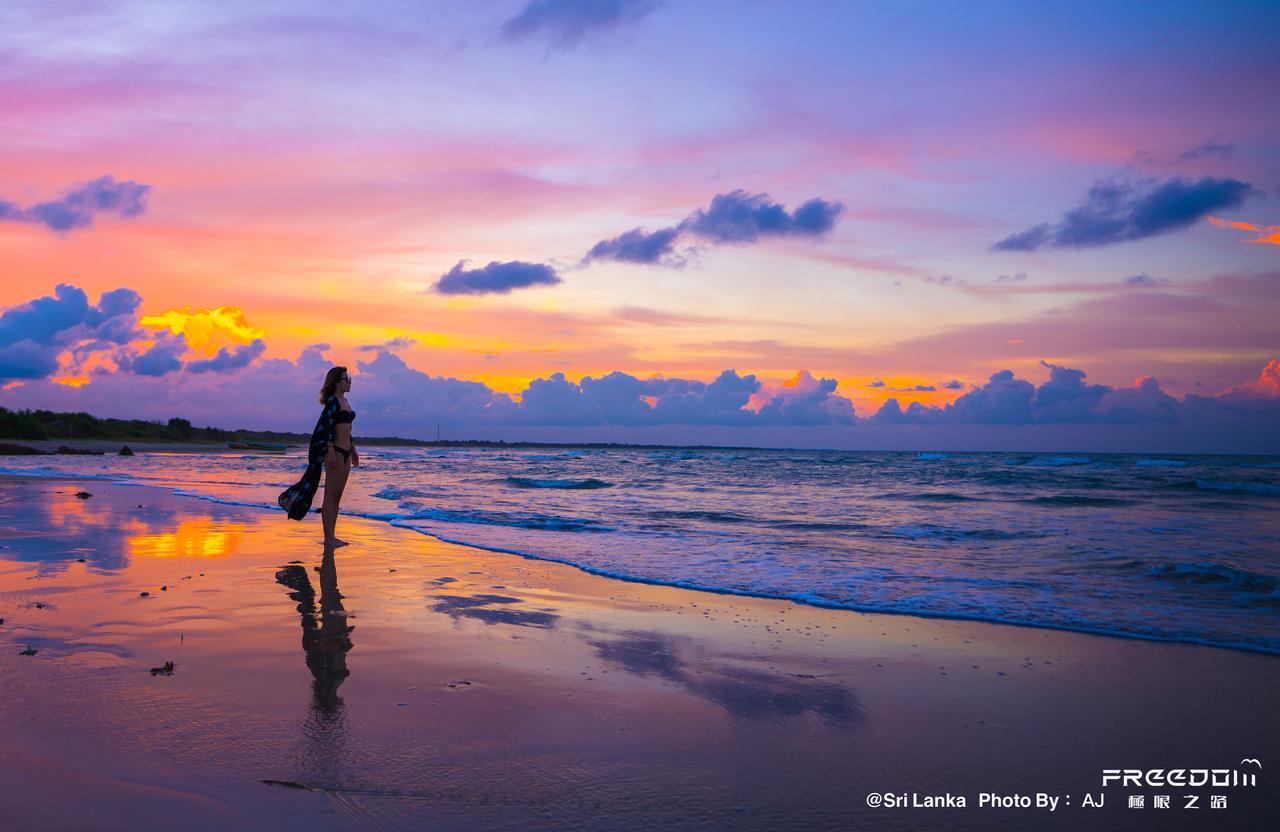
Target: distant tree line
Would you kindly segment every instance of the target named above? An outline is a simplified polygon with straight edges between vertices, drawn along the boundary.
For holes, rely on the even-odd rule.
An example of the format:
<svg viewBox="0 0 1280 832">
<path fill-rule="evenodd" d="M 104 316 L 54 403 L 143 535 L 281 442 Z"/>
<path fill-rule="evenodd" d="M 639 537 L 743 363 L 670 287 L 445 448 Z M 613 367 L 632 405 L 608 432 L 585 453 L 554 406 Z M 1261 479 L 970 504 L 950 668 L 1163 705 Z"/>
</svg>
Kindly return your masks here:
<svg viewBox="0 0 1280 832">
<path fill-rule="evenodd" d="M 36 440 L 53 439 L 99 439 L 172 442 L 205 442 L 250 441 L 296 442 L 310 438 L 301 434 L 240 430 L 231 431 L 210 427 L 194 428 L 188 419 L 174 417 L 164 423 L 157 421 L 99 418 L 83 412 L 56 412 L 45 410 L 31 410 L 13 411 L 0 407 L 0 438 Z"/>
<path fill-rule="evenodd" d="M 244 430 L 227 430 L 211 427 L 196 428 L 185 418 L 173 417 L 166 422 L 99 418 L 83 412 L 66 413 L 43 410 L 12 411 L 0 406 L 0 439 L 50 440 L 100 439 L 163 442 L 221 443 L 231 441 L 251 441 L 306 445 L 310 440 L 310 434 Z M 493 440 L 422 440 L 397 437 L 359 437 L 360 444 L 387 446 L 421 446 L 475 448 L 546 448 L 657 449 L 666 448 L 735 450 L 737 446 L 674 445 L 597 442 L 537 442 Z"/>
</svg>

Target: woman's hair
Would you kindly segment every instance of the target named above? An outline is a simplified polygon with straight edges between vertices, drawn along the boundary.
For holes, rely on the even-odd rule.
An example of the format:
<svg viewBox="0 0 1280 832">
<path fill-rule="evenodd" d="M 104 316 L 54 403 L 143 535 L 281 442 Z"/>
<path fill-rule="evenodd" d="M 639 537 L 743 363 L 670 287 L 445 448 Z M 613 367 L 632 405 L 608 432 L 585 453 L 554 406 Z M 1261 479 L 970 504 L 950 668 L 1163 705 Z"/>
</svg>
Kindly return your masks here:
<svg viewBox="0 0 1280 832">
<path fill-rule="evenodd" d="M 320 391 L 319 398 L 320 403 L 324 404 L 330 396 L 334 394 L 336 386 L 339 382 L 347 373 L 347 368 L 343 366 L 334 366 L 327 372 L 324 383 Z"/>
</svg>

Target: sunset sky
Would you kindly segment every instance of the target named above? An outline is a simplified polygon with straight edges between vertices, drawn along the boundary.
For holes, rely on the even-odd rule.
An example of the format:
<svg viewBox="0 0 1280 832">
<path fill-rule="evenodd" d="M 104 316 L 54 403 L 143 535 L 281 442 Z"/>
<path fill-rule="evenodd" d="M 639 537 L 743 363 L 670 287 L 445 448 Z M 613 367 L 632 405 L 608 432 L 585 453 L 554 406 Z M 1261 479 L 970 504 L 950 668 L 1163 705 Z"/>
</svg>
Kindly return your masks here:
<svg viewBox="0 0 1280 832">
<path fill-rule="evenodd" d="M 350 365 L 359 433 L 485 437 L 880 447 L 1026 446 L 1114 449 L 1159 434 L 1162 449 L 1279 450 L 1280 397 L 1280 7 L 1273 3 L 902 3 L 549 0 L 468 3 L 5 2 L 0 17 L 0 405 L 307 432 L 327 363 Z"/>
</svg>

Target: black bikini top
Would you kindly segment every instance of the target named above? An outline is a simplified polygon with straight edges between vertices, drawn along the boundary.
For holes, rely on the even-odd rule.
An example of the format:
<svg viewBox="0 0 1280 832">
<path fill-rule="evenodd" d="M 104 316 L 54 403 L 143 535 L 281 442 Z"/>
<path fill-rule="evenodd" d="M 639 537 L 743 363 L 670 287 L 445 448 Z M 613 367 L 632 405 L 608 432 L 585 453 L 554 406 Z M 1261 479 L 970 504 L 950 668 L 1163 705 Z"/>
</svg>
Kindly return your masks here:
<svg viewBox="0 0 1280 832">
<path fill-rule="evenodd" d="M 348 423 L 348 424 L 353 422 L 356 415 L 355 411 L 351 410 L 339 410 L 336 415 L 334 420 L 335 424 Z"/>
</svg>

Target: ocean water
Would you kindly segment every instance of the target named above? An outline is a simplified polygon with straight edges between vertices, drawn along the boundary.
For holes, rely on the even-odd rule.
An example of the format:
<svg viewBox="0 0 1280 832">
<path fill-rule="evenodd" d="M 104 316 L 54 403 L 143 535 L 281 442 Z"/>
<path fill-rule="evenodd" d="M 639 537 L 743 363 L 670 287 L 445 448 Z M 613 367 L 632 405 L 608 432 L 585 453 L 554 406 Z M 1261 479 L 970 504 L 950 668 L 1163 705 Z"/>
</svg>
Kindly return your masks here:
<svg viewBox="0 0 1280 832">
<path fill-rule="evenodd" d="M 449 541 L 567 563 L 595 573 L 633 580 L 788 599 L 837 608 L 981 620 L 1280 653 L 1280 457 L 1242 457 L 984 453 L 908 453 L 711 449 L 490 449 L 362 448 L 362 467 L 353 470 L 342 509 Z M 208 500 L 259 507 L 289 522 L 274 499 L 306 466 L 300 449 L 284 455 L 186 453 L 91 457 L 7 457 L 0 470 L 14 473 L 77 474 L 166 487 Z"/>
</svg>

